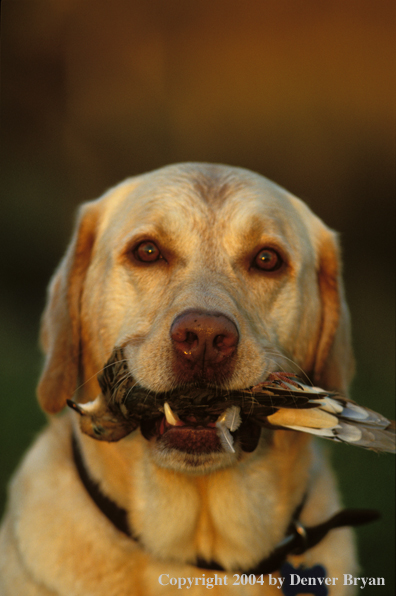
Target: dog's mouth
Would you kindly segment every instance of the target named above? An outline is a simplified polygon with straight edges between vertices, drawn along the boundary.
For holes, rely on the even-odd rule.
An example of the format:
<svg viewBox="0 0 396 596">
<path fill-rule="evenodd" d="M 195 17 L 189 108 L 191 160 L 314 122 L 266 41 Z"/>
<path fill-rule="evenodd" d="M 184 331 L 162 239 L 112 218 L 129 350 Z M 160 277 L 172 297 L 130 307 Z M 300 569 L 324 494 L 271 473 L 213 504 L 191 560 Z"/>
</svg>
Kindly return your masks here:
<svg viewBox="0 0 396 596">
<path fill-rule="evenodd" d="M 142 420 L 140 427 L 142 435 L 149 441 L 155 441 L 160 443 L 163 448 L 174 449 L 189 454 L 200 455 L 225 451 L 234 453 L 236 444 L 245 452 L 251 452 L 255 450 L 258 444 L 261 432 L 261 427 L 252 421 L 239 419 L 237 428 L 235 426 L 227 427 L 226 416 L 221 415 L 217 417 L 209 416 L 198 419 L 194 416 L 187 416 L 182 419 L 173 411 L 169 404 L 164 403 L 164 415 L 154 418 Z M 230 412 L 230 417 L 234 415 L 239 416 L 239 412 Z"/>
<path fill-rule="evenodd" d="M 115 348 L 108 362 L 98 377 L 101 392 L 95 400 L 86 404 L 78 404 L 70 400 L 67 404 L 80 414 L 80 427 L 83 432 L 94 438 L 105 441 L 118 441 L 139 428 L 144 438 L 155 444 L 162 450 L 174 450 L 187 454 L 198 455 L 216 453 L 252 452 L 257 448 L 262 426 L 275 428 L 269 418 L 280 408 L 314 408 L 316 403 L 309 400 L 310 393 L 306 393 L 292 373 L 270 373 L 266 380 L 250 388 L 230 390 L 215 386 L 179 386 L 169 391 L 157 393 L 134 382 L 121 348 Z"/>
<path fill-rule="evenodd" d="M 394 428 L 391 422 L 377 413 L 361 407 L 337 394 L 327 392 L 317 387 L 307 385 L 292 373 L 275 371 L 267 374 L 266 379 L 256 385 L 242 389 L 227 389 L 215 386 L 178 386 L 171 390 L 157 393 L 136 383 L 131 375 L 121 348 L 115 348 L 107 364 L 98 376 L 101 393 L 92 401 L 81 404 L 67 399 L 68 405 L 79 414 L 81 431 L 93 438 L 109 442 L 118 441 L 140 428 L 142 437 L 157 447 L 156 452 L 165 461 L 178 461 L 181 466 L 188 465 L 198 467 L 210 461 L 225 462 L 224 454 L 228 453 L 228 463 L 243 452 L 252 452 L 257 448 L 262 428 L 294 430 L 371 448 L 394 452 Z"/>
</svg>

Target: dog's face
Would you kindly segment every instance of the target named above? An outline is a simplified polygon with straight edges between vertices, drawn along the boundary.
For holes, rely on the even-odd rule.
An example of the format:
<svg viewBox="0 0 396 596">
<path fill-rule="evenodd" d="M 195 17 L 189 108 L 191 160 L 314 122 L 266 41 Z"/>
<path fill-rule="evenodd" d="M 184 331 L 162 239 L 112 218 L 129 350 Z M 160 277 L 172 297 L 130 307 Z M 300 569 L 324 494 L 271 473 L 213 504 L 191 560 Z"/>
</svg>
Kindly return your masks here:
<svg viewBox="0 0 396 596">
<path fill-rule="evenodd" d="M 169 167 L 125 182 L 100 199 L 85 206 L 71 248 L 53 281 L 48 308 L 44 320 L 43 341 L 48 361 L 38 390 L 41 402 L 48 411 L 58 411 L 75 390 L 78 372 L 84 400 L 91 399 L 99 392 L 96 377 L 115 346 L 123 346 L 131 376 L 139 384 L 153 391 L 165 391 L 181 386 L 211 385 L 231 389 L 244 388 L 263 381 L 271 371 L 301 370 L 325 388 L 345 390 L 351 371 L 347 319 L 340 288 L 337 248 L 333 233 L 300 201 L 262 177 L 242 169 L 198 164 Z M 244 455 L 243 440 L 236 442 L 236 454 L 225 453 L 220 444 L 213 425 L 197 427 L 194 423 L 173 427 L 165 420 L 144 432 L 152 456 L 158 464 L 176 469 L 206 471 L 233 463 Z"/>
</svg>

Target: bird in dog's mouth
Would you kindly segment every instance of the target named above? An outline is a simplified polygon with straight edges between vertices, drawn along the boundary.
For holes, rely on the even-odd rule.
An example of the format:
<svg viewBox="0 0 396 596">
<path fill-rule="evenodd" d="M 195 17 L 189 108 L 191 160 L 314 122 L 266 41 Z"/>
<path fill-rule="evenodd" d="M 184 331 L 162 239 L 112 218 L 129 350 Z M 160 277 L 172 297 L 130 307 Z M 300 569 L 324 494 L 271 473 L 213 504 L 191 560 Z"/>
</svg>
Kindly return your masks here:
<svg viewBox="0 0 396 596">
<path fill-rule="evenodd" d="M 156 393 L 135 383 L 129 371 L 122 347 L 116 347 L 98 377 L 101 392 L 94 401 L 83 404 L 68 400 L 68 405 L 80 414 L 80 425 L 82 432 L 96 439 L 110 442 L 119 440 L 139 428 L 145 439 L 159 441 L 164 447 L 195 455 L 224 451 L 234 453 L 236 441 L 244 452 L 253 452 L 258 444 L 262 427 L 294 430 L 379 451 L 395 452 L 395 424 L 380 414 L 361 406 L 337 393 L 329 393 L 319 388 L 307 385 L 293 373 L 272 372 L 263 383 L 245 389 L 235 390 L 204 386 L 179 387 L 167 392 Z"/>
</svg>

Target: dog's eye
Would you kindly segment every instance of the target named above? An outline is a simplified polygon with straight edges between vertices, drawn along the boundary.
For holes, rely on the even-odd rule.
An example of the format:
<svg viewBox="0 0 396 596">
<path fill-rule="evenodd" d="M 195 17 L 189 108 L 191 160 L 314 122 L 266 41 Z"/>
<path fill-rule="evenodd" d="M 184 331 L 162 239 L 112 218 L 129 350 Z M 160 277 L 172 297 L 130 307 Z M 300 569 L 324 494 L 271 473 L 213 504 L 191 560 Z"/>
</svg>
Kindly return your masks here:
<svg viewBox="0 0 396 596">
<path fill-rule="evenodd" d="M 265 271 L 274 271 L 279 269 L 283 263 L 283 261 L 279 254 L 274 249 L 270 248 L 264 248 L 257 254 L 254 260 L 254 266 L 259 269 Z"/>
<path fill-rule="evenodd" d="M 133 253 L 136 259 L 142 262 L 154 262 L 159 260 L 163 258 L 158 248 L 154 242 L 148 241 L 143 241 L 134 249 Z"/>
</svg>

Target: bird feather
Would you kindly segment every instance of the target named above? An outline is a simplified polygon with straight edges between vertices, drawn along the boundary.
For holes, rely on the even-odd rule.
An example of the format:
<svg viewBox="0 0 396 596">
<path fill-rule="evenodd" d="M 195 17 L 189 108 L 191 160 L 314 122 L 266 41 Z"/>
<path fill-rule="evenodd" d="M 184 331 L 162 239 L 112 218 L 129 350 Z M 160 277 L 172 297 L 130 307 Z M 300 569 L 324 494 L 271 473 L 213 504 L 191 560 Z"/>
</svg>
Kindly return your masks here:
<svg viewBox="0 0 396 596">
<path fill-rule="evenodd" d="M 143 420 L 157 419 L 163 415 L 165 402 L 179 418 L 195 419 L 201 426 L 215 421 L 220 441 L 226 450 L 234 453 L 233 434 L 245 421 L 252 420 L 260 426 L 276 429 L 282 428 L 315 435 L 333 440 L 379 451 L 395 452 L 395 425 L 382 415 L 362 406 L 339 394 L 326 391 L 318 387 L 309 386 L 293 373 L 274 372 L 269 374 L 266 380 L 252 387 L 235 390 L 227 390 L 217 387 L 180 387 L 168 392 L 156 393 L 136 383 L 130 373 L 122 348 L 116 347 L 107 363 L 97 378 L 102 392 L 94 401 L 87 404 L 78 404 L 69 400 L 68 405 L 81 415 L 80 422 L 82 431 L 97 439 L 108 441 L 117 441 L 138 428 Z"/>
</svg>

